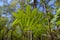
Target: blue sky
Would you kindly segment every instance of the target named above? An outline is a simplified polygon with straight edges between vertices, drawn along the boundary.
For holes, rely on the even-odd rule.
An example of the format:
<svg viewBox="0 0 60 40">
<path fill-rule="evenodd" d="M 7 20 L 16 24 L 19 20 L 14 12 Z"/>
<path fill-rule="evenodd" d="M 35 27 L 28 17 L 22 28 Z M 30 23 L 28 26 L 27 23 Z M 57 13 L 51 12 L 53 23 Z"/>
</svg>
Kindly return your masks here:
<svg viewBox="0 0 60 40">
<path fill-rule="evenodd" d="M 54 4 L 56 0 L 53 0 L 49 2 L 48 5 L 53 5 L 50 7 L 54 7 L 52 8 L 56 7 L 52 4 Z M 3 6 L 5 3 L 2 1 L 0 1 L 0 6 Z M 7 4 L 10 4 L 12 0 L 7 0 Z M 43 11 L 43 9 L 44 8 L 40 7 L 40 11 Z M 21 7 L 19 5 L 19 4 L 15 6 Z M 39 3 L 37 6 L 38 9 L 39 5 Z M 40 3 L 40 0 L 37 1 Z M 30 1 L 33 2 L 33 1 L 34 0 Z"/>
<path fill-rule="evenodd" d="M 2 5 L 6 4 L 2 1 L 4 0 L 0 1 L 0 6 L 4 6 Z M 7 0 L 7 4 L 10 4 L 11 2 L 11 0 Z"/>
<path fill-rule="evenodd" d="M 49 5 L 54 4 L 55 0 L 53 0 L 49 2 Z M 0 1 L 0 6 L 3 6 L 4 4 L 4 2 L 2 1 Z M 12 0 L 7 0 L 7 3 L 10 4 Z M 34 0 L 30 1 L 33 2 L 33 1 Z M 37 1 L 40 2 L 40 0 Z"/>
<path fill-rule="evenodd" d="M 3 6 L 4 4 L 1 0 L 0 2 L 0 6 Z"/>
<path fill-rule="evenodd" d="M 52 5 L 51 7 L 56 7 L 53 5 L 52 4 L 56 3 L 55 2 L 55 0 L 53 0 L 49 2 L 48 5 Z M 0 1 L 0 6 L 3 6 L 5 3 L 6 2 Z M 10 4 L 12 0 L 7 0 L 7 4 Z M 7 16 L 9 19 L 10 20 L 12 19 L 10 17 L 12 16 L 8 14 Z M 42 11 L 43 11 L 43 8 L 41 6 L 39 10 Z M 19 4 L 15 6 L 18 6 L 15 8 L 17 9 L 19 8 L 16 8 L 21 6 Z M 55 13 L 55 9 L 54 11 L 51 13 Z M 40 0 L 37 1 L 40 3 Z M 6 15 L 1 15 L 4 16 L 6 17 Z M 39 7 L 39 3 L 38 6 L 36 7 Z M 30 1 L 33 2 L 33 1 L 34 0 Z"/>
</svg>

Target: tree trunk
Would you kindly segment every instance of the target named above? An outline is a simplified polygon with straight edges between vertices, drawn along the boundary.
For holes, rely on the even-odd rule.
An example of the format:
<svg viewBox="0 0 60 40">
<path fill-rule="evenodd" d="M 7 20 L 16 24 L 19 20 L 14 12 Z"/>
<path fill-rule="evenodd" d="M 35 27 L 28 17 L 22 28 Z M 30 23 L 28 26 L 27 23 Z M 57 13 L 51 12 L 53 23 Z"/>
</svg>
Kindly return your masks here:
<svg viewBox="0 0 60 40">
<path fill-rule="evenodd" d="M 34 0 L 33 4 L 33 8 L 36 8 L 37 4 L 37 0 Z"/>
</svg>

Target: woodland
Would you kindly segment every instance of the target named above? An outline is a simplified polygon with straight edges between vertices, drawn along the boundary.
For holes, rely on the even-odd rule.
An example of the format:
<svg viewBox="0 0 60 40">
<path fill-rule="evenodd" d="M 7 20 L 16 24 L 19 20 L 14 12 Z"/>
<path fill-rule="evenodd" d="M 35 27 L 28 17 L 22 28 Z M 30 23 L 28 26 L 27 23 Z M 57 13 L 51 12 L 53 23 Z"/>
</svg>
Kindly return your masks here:
<svg viewBox="0 0 60 40">
<path fill-rule="evenodd" d="M 60 0 L 0 0 L 0 40 L 60 40 Z"/>
</svg>

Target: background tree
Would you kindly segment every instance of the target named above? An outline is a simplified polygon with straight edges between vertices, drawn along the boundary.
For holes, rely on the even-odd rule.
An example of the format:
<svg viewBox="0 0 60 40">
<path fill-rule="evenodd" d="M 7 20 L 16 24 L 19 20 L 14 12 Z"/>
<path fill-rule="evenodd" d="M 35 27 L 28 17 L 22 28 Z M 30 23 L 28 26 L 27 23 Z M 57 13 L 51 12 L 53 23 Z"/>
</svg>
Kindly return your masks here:
<svg viewBox="0 0 60 40">
<path fill-rule="evenodd" d="M 5 26 L 6 25 L 6 28 L 5 27 L 3 27 L 1 29 L 4 28 L 4 31 L 6 31 L 6 32 L 4 33 L 5 35 L 4 35 L 4 38 L 8 38 L 6 40 L 15 40 L 16 39 L 17 40 L 21 39 L 22 40 L 26 39 L 27 40 L 29 39 L 29 36 L 26 35 L 29 35 L 30 32 L 31 31 L 31 35 L 33 35 L 33 40 L 40 40 L 42 35 L 42 40 L 45 40 L 46 39 L 46 40 L 49 40 L 50 39 L 50 40 L 55 40 L 55 39 L 57 40 L 59 39 L 59 36 L 58 35 L 59 35 L 59 29 L 58 29 L 60 24 L 59 23 L 60 23 L 60 21 L 59 21 L 60 19 L 59 19 L 59 16 L 60 14 L 59 14 L 59 11 L 60 9 L 59 9 L 59 0 L 57 0 L 56 1 L 54 0 L 54 3 L 52 4 L 51 3 L 53 0 L 19 0 L 17 1 L 17 0 L 11 0 L 11 3 L 10 4 L 6 0 L 2 0 L 4 2 L 4 5 L 0 7 L 1 12 L 0 12 L 0 18 L 1 20 L 0 20 L 1 23 L 0 23 L 0 26 L 2 25 L 3 26 L 4 25 Z M 5 17 L 7 17 L 8 16 L 9 21 L 7 21 L 7 24 L 5 20 Z M 15 6 L 19 4 L 19 8 Z M 48 38 L 45 38 L 45 37 L 49 37 L 49 39 Z M 56 11 L 54 14 L 54 10 Z M 6 15 L 4 17 L 1 16 Z M 3 35 L 3 34 L 2 34 L 3 32 L 2 33 L 0 32 L 1 34 Z M 25 31 L 28 30 L 28 32 Z M 12 24 L 12 22 L 14 23 Z M 7 32 L 6 30 L 8 30 Z M 7 37 L 5 37 L 6 35 Z M 32 39 L 31 37 L 30 39 Z M 57 37 L 58 39 L 56 39 Z M 14 13 L 11 13 L 14 12 Z M 10 15 L 10 18 L 9 15 Z M 43 36 L 44 36 L 44 39 Z M 18 9 L 20 9 L 18 10 Z M 56 9 L 58 9 L 56 10 Z M 57 13 L 55 14 L 55 13 Z M 35 22 L 37 22 L 35 23 Z M 11 26 L 11 25 L 13 25 Z M 12 26 L 14 26 L 12 27 Z M 58 27 L 56 28 L 56 27 Z M 21 28 L 19 29 L 19 28 Z M 18 32 L 20 32 L 18 33 Z M 18 36 L 18 35 L 20 35 Z M 7 3 L 8 3 L 8 4 Z M 58 11 L 57 10 L 58 10 Z M 53 13 L 52 12 L 53 12 Z M 40 18 L 39 17 L 40 17 Z M 4 19 L 4 20 L 3 20 Z M 14 20 L 15 20 L 15 21 Z M 14 22 L 13 21 L 14 21 Z M 1 30 L 0 30 L 1 31 Z M 5 34 L 6 33 L 6 34 Z M 38 36 L 39 35 L 39 36 Z M 2 37 L 3 38 L 3 37 Z"/>
</svg>

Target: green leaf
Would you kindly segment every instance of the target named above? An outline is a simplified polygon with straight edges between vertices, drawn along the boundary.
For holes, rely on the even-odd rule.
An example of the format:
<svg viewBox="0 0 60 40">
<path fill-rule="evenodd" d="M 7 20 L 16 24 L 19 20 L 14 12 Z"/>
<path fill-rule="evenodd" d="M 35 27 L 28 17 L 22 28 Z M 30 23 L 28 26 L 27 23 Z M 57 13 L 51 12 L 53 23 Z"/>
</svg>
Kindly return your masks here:
<svg viewBox="0 0 60 40">
<path fill-rule="evenodd" d="M 29 16 L 31 13 L 31 9 L 30 5 L 27 5 L 26 10 L 26 12 Z"/>
<path fill-rule="evenodd" d="M 56 6 L 60 6 L 60 1 L 57 0 L 55 4 Z"/>
<path fill-rule="evenodd" d="M 59 25 L 60 25 L 60 21 L 57 21 L 56 24 Z"/>
<path fill-rule="evenodd" d="M 21 21 L 18 19 L 17 19 L 12 23 L 12 26 L 17 24 Z"/>
</svg>

